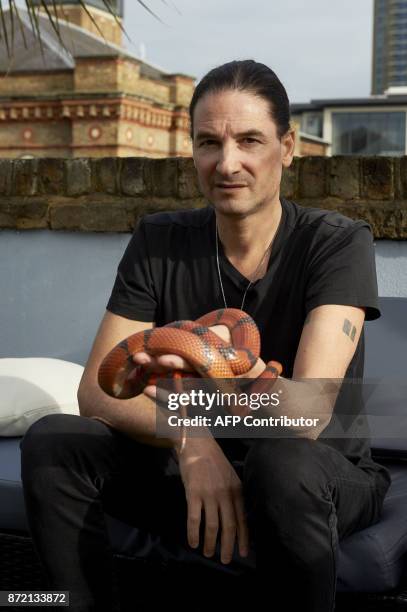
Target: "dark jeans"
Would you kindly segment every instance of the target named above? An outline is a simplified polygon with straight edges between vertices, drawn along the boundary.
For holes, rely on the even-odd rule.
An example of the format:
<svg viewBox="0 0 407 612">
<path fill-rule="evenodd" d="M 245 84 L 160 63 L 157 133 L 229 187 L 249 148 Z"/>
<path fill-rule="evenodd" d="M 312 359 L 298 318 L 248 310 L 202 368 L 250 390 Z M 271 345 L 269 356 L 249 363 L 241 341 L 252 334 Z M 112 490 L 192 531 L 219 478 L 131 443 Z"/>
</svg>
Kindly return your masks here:
<svg viewBox="0 0 407 612">
<path fill-rule="evenodd" d="M 143 445 L 93 419 L 69 415 L 49 415 L 32 424 L 22 441 L 22 479 L 30 532 L 46 572 L 51 589 L 70 590 L 71 610 L 80 611 L 110 612 L 115 609 L 112 602 L 112 550 L 105 523 L 104 511 L 133 525 L 157 532 L 165 530 L 188 547 L 186 539 L 186 499 L 177 464 L 170 450 Z M 229 454 L 227 441 L 219 440 L 242 481 L 250 532 L 257 559 L 256 579 L 261 593 L 253 593 L 253 599 L 261 598 L 268 610 L 297 609 L 303 612 L 329 612 L 334 609 L 338 539 L 378 521 L 388 483 L 385 470 L 381 473 L 375 464 L 367 462 L 361 468 L 354 465 L 340 453 L 326 444 L 307 439 L 256 439 L 235 458 Z M 142 588 L 134 575 L 134 589 Z M 285 603 L 284 607 L 275 603 L 282 597 Z"/>
</svg>

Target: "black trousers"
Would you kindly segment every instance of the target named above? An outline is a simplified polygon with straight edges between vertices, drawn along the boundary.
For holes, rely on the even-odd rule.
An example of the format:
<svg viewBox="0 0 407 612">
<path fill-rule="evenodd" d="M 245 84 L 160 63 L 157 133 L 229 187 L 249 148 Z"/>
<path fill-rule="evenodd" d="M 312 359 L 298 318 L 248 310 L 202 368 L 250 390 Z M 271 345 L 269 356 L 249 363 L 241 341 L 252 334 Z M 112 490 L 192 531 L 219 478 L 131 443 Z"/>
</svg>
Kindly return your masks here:
<svg viewBox="0 0 407 612">
<path fill-rule="evenodd" d="M 133 525 L 155 532 L 165 531 L 188 547 L 186 536 L 187 504 L 177 464 L 171 450 L 143 445 L 93 419 L 59 414 L 43 417 L 29 428 L 21 443 L 23 488 L 30 532 L 49 581 L 49 588 L 70 591 L 71 610 L 77 612 L 101 612 L 114 610 L 111 579 L 113 555 L 105 523 L 104 511 Z M 255 440 L 249 447 L 243 447 L 240 456 L 229 454 L 227 441 L 219 440 L 242 481 L 250 534 L 256 553 L 256 576 L 258 592 L 253 593 L 253 599 L 269 603 L 267 610 L 299 609 L 303 612 L 329 612 L 334 610 L 338 540 L 379 520 L 383 501 L 389 483 L 384 468 L 382 475 L 374 462 L 356 466 L 335 449 L 319 441 L 283 438 Z M 134 575 L 134 589 L 142 588 Z M 171 609 L 179 609 L 175 598 Z M 189 609 L 193 611 L 193 602 L 189 599 Z"/>
</svg>

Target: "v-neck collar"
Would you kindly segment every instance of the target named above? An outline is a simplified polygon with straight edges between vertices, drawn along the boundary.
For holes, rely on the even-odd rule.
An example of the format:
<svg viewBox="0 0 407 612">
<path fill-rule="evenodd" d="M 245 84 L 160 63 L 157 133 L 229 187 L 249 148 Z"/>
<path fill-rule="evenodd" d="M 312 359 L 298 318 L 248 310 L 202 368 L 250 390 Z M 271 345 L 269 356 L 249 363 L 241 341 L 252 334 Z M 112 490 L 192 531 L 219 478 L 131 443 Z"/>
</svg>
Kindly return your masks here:
<svg viewBox="0 0 407 612">
<path fill-rule="evenodd" d="M 281 217 L 274 240 L 266 272 L 263 277 L 253 282 L 251 285 L 254 286 L 263 281 L 268 275 L 281 249 L 283 242 L 284 244 L 285 229 L 288 219 L 288 215 L 287 204 L 282 197 L 280 201 L 282 209 Z M 244 288 L 250 283 L 250 280 L 242 274 L 239 271 L 229 260 L 226 256 L 221 242 L 219 239 L 219 262 L 225 272 L 229 277 L 235 283 Z M 213 221 L 215 225 L 215 213 Z"/>
</svg>

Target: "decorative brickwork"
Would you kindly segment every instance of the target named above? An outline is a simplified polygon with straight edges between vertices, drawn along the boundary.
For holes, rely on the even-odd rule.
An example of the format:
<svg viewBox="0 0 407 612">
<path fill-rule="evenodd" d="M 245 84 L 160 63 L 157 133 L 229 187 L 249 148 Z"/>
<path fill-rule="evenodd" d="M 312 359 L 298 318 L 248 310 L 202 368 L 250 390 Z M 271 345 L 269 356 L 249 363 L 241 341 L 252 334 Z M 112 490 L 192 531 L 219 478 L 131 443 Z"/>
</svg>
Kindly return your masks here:
<svg viewBox="0 0 407 612">
<path fill-rule="evenodd" d="M 48 43 L 44 47 L 45 57 L 32 33 L 29 18 L 25 14 L 24 27 L 13 29 L 8 15 L 6 21 L 9 37 L 15 36 L 15 54 L 12 62 L 5 62 L 6 53 L 4 43 L 0 39 L 0 158 L 36 158 L 127 157 L 142 156 L 158 158 L 190 156 L 192 150 L 189 135 L 188 106 L 194 90 L 194 78 L 177 73 L 171 74 L 141 59 L 115 44 L 109 44 L 106 40 L 120 41 L 120 28 L 108 12 L 92 7 L 91 11 L 106 35 L 104 41 L 97 32 L 83 9 L 76 5 L 70 6 L 55 2 L 60 18 L 67 11 L 70 23 L 61 19 L 59 23 L 61 37 L 66 48 L 63 54 L 47 18 L 40 15 L 38 19 L 41 32 Z M 29 62 L 24 54 L 26 38 L 31 44 Z M 53 7 L 54 3 L 50 0 L 48 4 Z"/>
<path fill-rule="evenodd" d="M 206 202 L 200 193 L 192 158 L 151 159 L 144 157 L 130 157 L 122 158 L 109 157 L 105 158 L 49 159 L 0 159 L 0 228 L 27 229 L 42 228 L 81 231 L 131 232 L 141 214 L 160 210 L 179 209 L 204 206 Z M 369 222 L 376 238 L 399 240 L 407 240 L 407 158 L 304 157 L 295 159 L 291 167 L 283 174 L 282 195 L 303 205 L 335 210 L 355 219 L 362 218 Z"/>
<path fill-rule="evenodd" d="M 47 7 L 52 15 L 57 14 L 58 18 L 63 19 L 70 23 L 78 25 L 86 29 L 93 34 L 98 35 L 102 32 L 105 39 L 115 44 L 120 45 L 122 41 L 122 32 L 114 17 L 110 15 L 107 11 L 98 9 L 88 4 L 87 11 L 93 16 L 93 21 L 88 14 L 82 7 L 73 5 L 66 5 L 56 6 L 56 12 L 51 4 Z M 119 19 L 121 24 L 122 19 Z"/>
</svg>

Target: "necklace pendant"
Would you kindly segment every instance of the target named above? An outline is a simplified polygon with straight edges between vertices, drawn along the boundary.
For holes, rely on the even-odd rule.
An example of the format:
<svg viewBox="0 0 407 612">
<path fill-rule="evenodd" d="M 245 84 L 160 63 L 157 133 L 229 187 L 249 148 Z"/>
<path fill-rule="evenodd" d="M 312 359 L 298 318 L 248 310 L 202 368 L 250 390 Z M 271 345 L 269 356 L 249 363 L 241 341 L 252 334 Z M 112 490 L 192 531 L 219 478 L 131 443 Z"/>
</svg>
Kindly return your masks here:
<svg viewBox="0 0 407 612">
<path fill-rule="evenodd" d="M 228 307 L 225 295 L 222 279 L 220 268 L 219 253 L 219 241 L 218 236 L 217 219 L 215 225 L 215 233 L 216 255 L 216 260 L 217 268 L 219 283 L 223 299 L 225 309 L 229 308 Z M 259 264 L 254 272 L 253 277 L 255 279 L 257 274 L 261 268 L 266 256 L 271 250 L 272 244 L 274 239 L 274 235 L 272 239 L 264 254 Z M 249 289 L 255 281 L 249 281 L 249 282 L 244 292 L 240 309 L 243 311 L 247 293 Z"/>
</svg>

